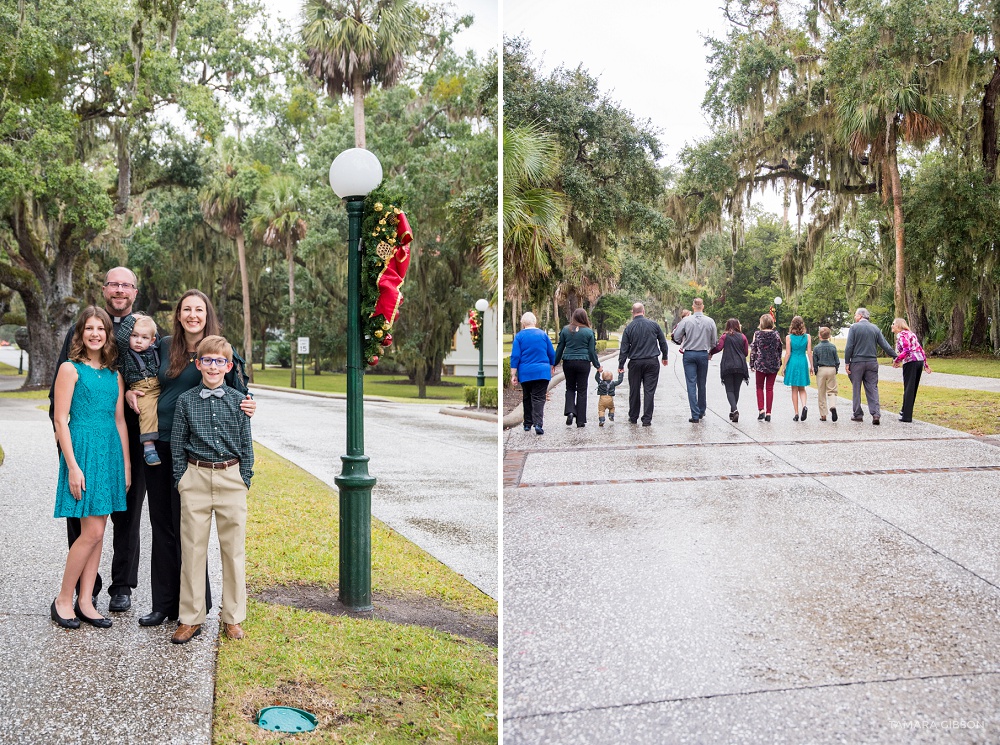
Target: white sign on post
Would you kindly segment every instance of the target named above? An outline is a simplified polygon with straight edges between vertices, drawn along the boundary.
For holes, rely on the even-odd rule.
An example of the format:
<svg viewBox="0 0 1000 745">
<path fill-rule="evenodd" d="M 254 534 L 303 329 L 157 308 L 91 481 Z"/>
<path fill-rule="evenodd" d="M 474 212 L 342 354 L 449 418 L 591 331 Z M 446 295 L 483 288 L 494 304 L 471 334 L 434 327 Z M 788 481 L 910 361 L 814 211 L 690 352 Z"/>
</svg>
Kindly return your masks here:
<svg viewBox="0 0 1000 745">
<path fill-rule="evenodd" d="M 298 348 L 297 350 L 298 354 L 309 354 L 310 341 L 309 337 L 298 337 L 297 341 L 298 343 Z"/>
</svg>

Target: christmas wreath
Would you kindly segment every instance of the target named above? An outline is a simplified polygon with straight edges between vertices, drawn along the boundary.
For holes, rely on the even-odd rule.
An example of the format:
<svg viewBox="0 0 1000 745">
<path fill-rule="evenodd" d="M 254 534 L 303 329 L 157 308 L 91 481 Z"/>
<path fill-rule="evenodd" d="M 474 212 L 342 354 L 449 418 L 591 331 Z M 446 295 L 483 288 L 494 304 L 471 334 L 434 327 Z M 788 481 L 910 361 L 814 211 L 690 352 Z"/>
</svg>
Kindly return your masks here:
<svg viewBox="0 0 1000 745">
<path fill-rule="evenodd" d="M 468 317 L 472 342 L 474 348 L 479 349 L 481 342 L 482 315 L 474 308 L 469 310 Z"/>
<path fill-rule="evenodd" d="M 409 244 L 412 239 L 412 232 L 405 215 L 400 208 L 401 199 L 381 185 L 366 197 L 362 220 L 361 283 L 362 340 L 363 357 L 368 365 L 376 365 L 384 348 L 389 346 L 393 339 L 390 331 L 402 302 L 401 288 L 410 260 Z"/>
</svg>

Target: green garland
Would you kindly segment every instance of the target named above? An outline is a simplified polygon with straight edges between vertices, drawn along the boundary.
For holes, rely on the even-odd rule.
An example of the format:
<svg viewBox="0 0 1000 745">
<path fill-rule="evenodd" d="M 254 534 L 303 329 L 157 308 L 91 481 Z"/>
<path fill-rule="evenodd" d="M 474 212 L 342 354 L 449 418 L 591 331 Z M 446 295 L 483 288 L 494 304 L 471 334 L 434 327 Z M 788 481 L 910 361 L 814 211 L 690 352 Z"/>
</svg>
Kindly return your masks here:
<svg viewBox="0 0 1000 745">
<path fill-rule="evenodd" d="M 362 355 L 367 365 L 376 365 L 391 341 L 390 325 L 382 314 L 372 317 L 379 295 L 378 278 L 386 263 L 375 250 L 382 241 L 395 247 L 398 221 L 398 214 L 402 209 L 400 196 L 385 187 L 384 182 L 366 197 L 362 222 L 361 281 Z"/>
</svg>

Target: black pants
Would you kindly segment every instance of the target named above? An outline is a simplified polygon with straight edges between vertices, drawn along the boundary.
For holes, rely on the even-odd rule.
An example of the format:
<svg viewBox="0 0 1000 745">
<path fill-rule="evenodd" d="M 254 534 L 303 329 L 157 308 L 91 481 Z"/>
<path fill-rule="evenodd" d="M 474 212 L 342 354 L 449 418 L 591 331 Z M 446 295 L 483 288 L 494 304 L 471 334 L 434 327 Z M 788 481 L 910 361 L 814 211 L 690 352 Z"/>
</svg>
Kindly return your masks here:
<svg viewBox="0 0 1000 745">
<path fill-rule="evenodd" d="M 912 421 L 913 408 L 922 373 L 924 361 L 911 361 L 903 364 L 902 369 L 904 390 L 901 416 L 902 420 L 907 422 Z"/>
<path fill-rule="evenodd" d="M 148 494 L 148 509 L 152 532 L 151 563 L 151 578 L 152 610 L 163 613 L 170 617 L 178 617 L 181 570 L 180 511 L 180 495 L 173 485 L 172 454 L 169 441 L 156 440 L 155 446 L 162 463 L 157 466 L 146 466 L 146 478 Z M 210 582 L 208 580 L 206 563 L 206 609 L 212 609 Z"/>
<path fill-rule="evenodd" d="M 731 373 L 722 377 L 722 379 L 730 406 L 732 412 L 737 412 L 740 393 L 740 388 L 744 381 L 744 379 L 741 373 Z"/>
<path fill-rule="evenodd" d="M 639 419 L 640 403 L 640 392 L 642 397 L 642 423 L 651 423 L 654 405 L 654 396 L 658 381 L 660 363 L 658 358 L 631 359 L 628 364 L 629 400 L 629 420 L 634 423 Z"/>
<path fill-rule="evenodd" d="M 522 401 L 524 416 L 523 422 L 525 426 L 543 427 L 544 408 L 549 380 L 541 379 L 529 381 L 521 381 L 522 395 Z"/>
<path fill-rule="evenodd" d="M 111 580 L 108 595 L 130 595 L 138 583 L 138 571 L 140 551 L 140 534 L 142 507 L 146 491 L 143 464 L 142 446 L 139 440 L 139 416 L 126 406 L 125 415 L 131 467 L 131 485 L 126 495 L 126 510 L 111 513 L 110 518 L 113 526 Z M 81 522 L 79 518 L 66 518 L 68 543 L 70 547 L 81 534 Z M 103 580 L 98 572 L 95 582 L 93 596 L 98 596 L 103 586 Z"/>
<path fill-rule="evenodd" d="M 591 364 L 589 360 L 567 360 L 563 359 L 562 368 L 565 376 L 566 386 L 564 415 L 574 414 L 578 426 L 585 424 L 587 420 L 587 395 L 590 378 Z"/>
</svg>

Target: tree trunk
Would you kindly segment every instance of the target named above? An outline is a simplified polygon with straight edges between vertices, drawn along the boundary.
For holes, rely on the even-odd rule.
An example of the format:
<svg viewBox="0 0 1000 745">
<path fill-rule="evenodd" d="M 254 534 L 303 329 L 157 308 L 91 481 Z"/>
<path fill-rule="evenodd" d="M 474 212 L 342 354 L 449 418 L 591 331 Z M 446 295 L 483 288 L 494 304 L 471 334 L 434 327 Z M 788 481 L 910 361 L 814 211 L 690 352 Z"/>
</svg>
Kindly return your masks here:
<svg viewBox="0 0 1000 745">
<path fill-rule="evenodd" d="M 964 342 L 965 309 L 961 303 L 956 303 L 953 309 L 950 325 L 948 337 L 945 342 L 935 350 L 935 354 L 945 355 L 958 353 L 962 351 Z"/>
<path fill-rule="evenodd" d="M 988 319 L 984 301 L 981 295 L 976 300 L 975 304 L 974 317 L 969 344 L 970 348 L 976 350 L 983 350 L 987 347 L 988 341 Z"/>
<path fill-rule="evenodd" d="M 917 297 L 913 297 L 912 293 L 907 292 L 906 296 L 907 300 L 907 313 L 909 320 L 910 330 L 923 342 L 925 342 L 929 334 L 930 327 L 925 305 L 924 305 L 922 296 L 919 292 Z"/>
<path fill-rule="evenodd" d="M 886 148 L 887 156 L 886 167 L 890 179 L 893 204 L 893 222 L 895 245 L 895 272 L 894 311 L 897 317 L 902 317 L 906 311 L 905 296 L 905 269 L 904 236 L 903 199 L 897 156 L 895 113 L 888 114 L 886 132 Z M 909 322 L 912 327 L 915 319 L 910 318 Z"/>
<path fill-rule="evenodd" d="M 560 329 L 559 310 L 558 299 L 557 294 L 553 294 L 553 322 L 552 327 L 558 332 Z"/>
<path fill-rule="evenodd" d="M 366 148 L 365 116 L 364 107 L 364 94 L 362 78 L 360 71 L 355 71 L 353 86 L 353 106 L 355 138 L 355 147 L 362 148 Z"/>
<path fill-rule="evenodd" d="M 1000 92 L 1000 57 L 994 57 L 994 68 L 991 80 L 984 88 L 981 123 L 982 127 L 982 140 L 983 166 L 986 173 L 987 183 L 992 183 L 995 179 L 998 160 L 998 150 L 997 139 L 998 135 L 996 109 L 997 99 Z"/>
<path fill-rule="evenodd" d="M 288 265 L 288 275 L 289 297 L 290 312 L 289 327 L 289 338 L 291 362 L 291 373 L 290 384 L 293 389 L 297 387 L 296 367 L 297 359 L 297 340 L 295 328 L 296 319 L 295 310 L 294 275 L 294 261 L 292 245 L 290 239 L 286 244 L 286 254 Z"/>
<path fill-rule="evenodd" d="M 426 398 L 426 376 L 427 368 L 426 361 L 422 358 L 416 361 L 415 379 L 418 389 L 418 398 Z"/>
<path fill-rule="evenodd" d="M 241 228 L 237 233 L 236 238 L 241 286 L 243 313 L 244 358 L 246 362 L 246 369 L 250 382 L 253 382 L 252 352 L 253 344 L 250 305 L 250 295 L 244 236 Z"/>
</svg>

